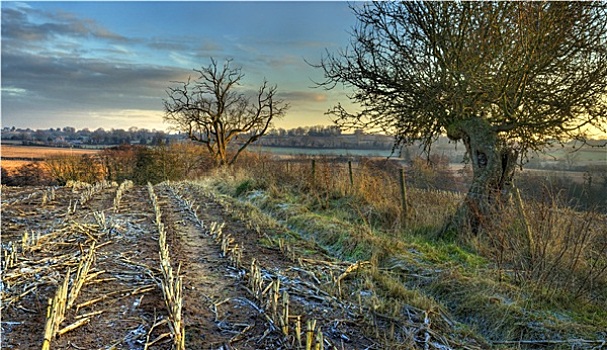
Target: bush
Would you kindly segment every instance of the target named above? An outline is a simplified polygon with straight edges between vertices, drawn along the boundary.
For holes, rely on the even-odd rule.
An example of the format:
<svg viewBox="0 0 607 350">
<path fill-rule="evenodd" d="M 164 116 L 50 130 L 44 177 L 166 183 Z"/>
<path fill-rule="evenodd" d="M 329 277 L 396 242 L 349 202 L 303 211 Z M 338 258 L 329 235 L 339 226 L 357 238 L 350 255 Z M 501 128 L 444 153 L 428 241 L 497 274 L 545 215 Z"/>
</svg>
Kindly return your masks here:
<svg viewBox="0 0 607 350">
<path fill-rule="evenodd" d="M 607 297 L 604 293 L 607 287 L 607 233 L 605 229 L 607 222 L 605 216 L 594 211 L 576 211 L 567 207 L 561 197 L 553 193 L 549 201 L 542 202 L 534 201 L 523 202 L 519 197 L 515 196 L 513 205 L 505 206 L 499 209 L 487 225 L 486 236 L 476 240 L 475 244 L 479 251 L 493 259 L 505 276 L 520 283 L 532 283 L 540 289 L 553 294 L 559 291 L 565 291 L 575 298 L 585 297 L 591 299 L 599 296 L 607 301 Z"/>
<path fill-rule="evenodd" d="M 44 166 L 38 163 L 30 163 L 19 167 L 10 173 L 3 168 L 2 171 L 2 184 L 9 186 L 43 186 L 56 185 L 57 183 L 52 177 Z"/>
<path fill-rule="evenodd" d="M 43 163 L 53 181 L 60 185 L 64 185 L 69 181 L 75 181 L 93 183 L 100 181 L 106 178 L 107 169 L 98 156 L 83 155 L 79 156 L 75 155 L 62 155 L 49 158 Z"/>
</svg>

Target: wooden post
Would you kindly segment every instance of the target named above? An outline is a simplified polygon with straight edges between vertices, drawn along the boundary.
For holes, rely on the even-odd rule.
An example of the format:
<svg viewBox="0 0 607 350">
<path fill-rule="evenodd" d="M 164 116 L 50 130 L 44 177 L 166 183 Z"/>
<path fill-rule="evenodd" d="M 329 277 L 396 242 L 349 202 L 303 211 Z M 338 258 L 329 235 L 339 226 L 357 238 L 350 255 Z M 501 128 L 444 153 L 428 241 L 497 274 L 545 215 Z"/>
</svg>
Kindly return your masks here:
<svg viewBox="0 0 607 350">
<path fill-rule="evenodd" d="M 311 164 L 311 181 L 313 185 L 315 184 L 315 180 L 316 164 L 315 159 L 312 159 Z"/>
<path fill-rule="evenodd" d="M 400 167 L 400 178 L 401 196 L 402 212 L 403 222 L 405 222 L 407 217 L 408 210 L 407 199 L 407 193 L 405 179 L 405 171 L 404 167 Z"/>
<path fill-rule="evenodd" d="M 353 187 L 353 176 L 352 165 L 352 161 L 350 160 L 349 159 L 348 164 L 349 178 L 351 187 Z"/>
</svg>

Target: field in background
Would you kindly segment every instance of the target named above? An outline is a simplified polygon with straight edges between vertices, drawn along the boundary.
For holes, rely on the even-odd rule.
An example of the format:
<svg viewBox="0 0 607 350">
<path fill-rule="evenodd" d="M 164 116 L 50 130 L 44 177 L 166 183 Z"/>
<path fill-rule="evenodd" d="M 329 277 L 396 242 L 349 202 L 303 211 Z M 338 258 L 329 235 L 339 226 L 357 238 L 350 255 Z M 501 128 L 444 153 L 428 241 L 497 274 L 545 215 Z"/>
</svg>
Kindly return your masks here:
<svg viewBox="0 0 607 350">
<path fill-rule="evenodd" d="M 357 149 L 325 148 L 307 148 L 260 146 L 251 146 L 249 151 L 254 153 L 263 154 L 268 153 L 273 155 L 286 156 L 314 156 L 318 155 L 323 156 L 337 156 L 350 157 L 354 156 L 359 157 L 387 157 L 391 155 L 391 150 L 375 150 Z"/>
<path fill-rule="evenodd" d="M 68 148 L 46 147 L 11 145 L 3 144 L 0 146 L 1 166 L 7 170 L 10 171 L 27 164 L 41 161 L 50 157 L 61 155 L 92 155 L 98 153 L 99 150 L 88 149 Z"/>
</svg>

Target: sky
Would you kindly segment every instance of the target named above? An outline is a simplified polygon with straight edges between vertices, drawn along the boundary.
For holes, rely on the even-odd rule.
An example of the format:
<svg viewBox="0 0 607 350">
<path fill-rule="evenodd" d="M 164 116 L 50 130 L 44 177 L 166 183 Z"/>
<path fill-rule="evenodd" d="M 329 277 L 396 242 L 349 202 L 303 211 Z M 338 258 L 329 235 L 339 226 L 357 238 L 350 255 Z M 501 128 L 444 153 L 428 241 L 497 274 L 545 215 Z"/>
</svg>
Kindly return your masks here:
<svg viewBox="0 0 607 350">
<path fill-rule="evenodd" d="M 245 75 L 242 86 L 243 91 L 257 89 L 265 79 L 278 86 L 278 97 L 291 105 L 285 117 L 275 123 L 275 127 L 290 128 L 331 123 L 324 113 L 339 102 L 348 105 L 347 92 L 340 87 L 329 91 L 314 86 L 323 79 L 322 71 L 306 62 L 318 63 L 323 55 L 345 47 L 350 39 L 350 32 L 356 21 L 353 13 L 346 2 L 125 2 L 13 2 L 1 1 L 1 126 L 38 129 L 63 127 L 116 129 L 133 127 L 166 130 L 171 126 L 163 121 L 163 100 L 170 83 L 198 77 L 193 69 L 209 66 L 211 56 L 219 62 L 232 58 L 232 65 L 240 67 Z"/>
</svg>

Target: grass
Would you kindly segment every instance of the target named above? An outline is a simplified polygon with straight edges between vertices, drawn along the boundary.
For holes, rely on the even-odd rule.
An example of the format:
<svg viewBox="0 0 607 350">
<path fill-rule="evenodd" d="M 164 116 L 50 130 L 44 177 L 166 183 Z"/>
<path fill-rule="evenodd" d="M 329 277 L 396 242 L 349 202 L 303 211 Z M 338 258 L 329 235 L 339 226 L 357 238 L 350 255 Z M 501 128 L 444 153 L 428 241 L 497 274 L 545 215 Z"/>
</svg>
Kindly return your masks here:
<svg viewBox="0 0 607 350">
<path fill-rule="evenodd" d="M 389 175 L 360 170 L 352 187 L 341 169 L 317 163 L 315 173 L 318 177 L 312 181 L 303 168 L 290 167 L 290 173 L 285 172 L 283 164 L 266 162 L 263 168 L 247 165 L 246 170 L 235 169 L 207 180 L 207 186 L 250 222 L 250 226 L 282 227 L 289 233 L 288 240 L 309 242 L 307 251 L 314 251 L 313 244 L 336 258 L 348 261 L 371 261 L 371 268 L 362 270 L 349 280 L 342 294 L 352 296 L 363 295 L 358 302 L 386 317 L 402 318 L 404 309 L 411 308 L 429 313 L 437 326 L 459 334 L 463 338 L 470 336 L 489 347 L 500 347 L 499 343 L 531 340 L 552 348 L 572 348 L 568 342 L 541 343 L 541 340 L 604 339 L 607 326 L 607 289 L 602 287 L 606 281 L 604 249 L 607 245 L 605 222 L 589 213 L 563 212 L 557 202 L 543 207 L 532 203 L 526 210 L 528 216 L 525 220 L 515 206 L 503 211 L 486 237 L 476 237 L 461 233 L 446 239 L 437 239 L 436 233 L 456 210 L 462 196 L 443 192 L 408 189 L 410 211 L 404 216 L 399 204 L 398 185 Z M 529 246 L 524 220 L 531 226 L 535 246 Z M 566 217 L 575 218 L 578 224 L 562 225 Z M 535 265 L 530 265 L 528 251 L 535 251 Z M 575 240 L 574 232 L 582 233 L 584 240 Z M 264 244 L 276 242 L 274 238 L 265 239 Z M 575 282 L 567 282 L 567 277 L 576 276 Z M 520 342 L 516 346 L 523 349 L 527 344 Z M 571 259 L 577 260 L 576 264 L 568 263 Z"/>
</svg>

